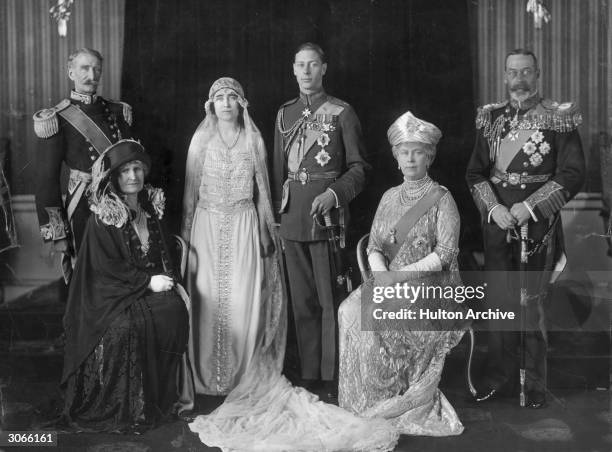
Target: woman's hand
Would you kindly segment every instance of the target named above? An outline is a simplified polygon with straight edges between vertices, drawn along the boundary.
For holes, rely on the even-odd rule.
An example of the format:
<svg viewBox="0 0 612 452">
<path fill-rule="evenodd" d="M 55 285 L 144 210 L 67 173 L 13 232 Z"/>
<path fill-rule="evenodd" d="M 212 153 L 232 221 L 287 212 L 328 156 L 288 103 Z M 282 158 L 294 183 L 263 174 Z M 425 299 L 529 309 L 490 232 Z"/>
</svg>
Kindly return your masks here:
<svg viewBox="0 0 612 452">
<path fill-rule="evenodd" d="M 161 274 L 159 275 L 155 275 L 151 277 L 148 288 L 154 292 L 161 292 L 171 290 L 174 286 L 174 282 L 172 278 L 165 275 Z"/>
<path fill-rule="evenodd" d="M 376 251 L 372 251 L 368 257 L 368 262 L 370 266 L 370 270 L 373 272 L 381 272 L 388 271 L 388 269 L 385 258 L 380 252 Z"/>
<path fill-rule="evenodd" d="M 260 244 L 262 257 L 266 257 L 271 256 L 274 252 L 275 248 L 274 243 L 266 226 L 260 232 Z"/>
</svg>

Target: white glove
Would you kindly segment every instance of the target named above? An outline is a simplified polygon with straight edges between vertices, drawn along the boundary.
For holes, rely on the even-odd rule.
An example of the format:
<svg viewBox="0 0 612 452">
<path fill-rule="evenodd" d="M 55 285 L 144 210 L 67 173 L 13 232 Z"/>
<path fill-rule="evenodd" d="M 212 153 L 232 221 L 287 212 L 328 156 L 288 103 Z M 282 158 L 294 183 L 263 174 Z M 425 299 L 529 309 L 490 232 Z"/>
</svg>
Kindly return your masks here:
<svg viewBox="0 0 612 452">
<path fill-rule="evenodd" d="M 167 291 L 172 289 L 174 285 L 173 279 L 165 275 L 161 274 L 159 275 L 155 275 L 151 277 L 150 282 L 148 287 L 154 292 L 160 292 Z"/>
</svg>

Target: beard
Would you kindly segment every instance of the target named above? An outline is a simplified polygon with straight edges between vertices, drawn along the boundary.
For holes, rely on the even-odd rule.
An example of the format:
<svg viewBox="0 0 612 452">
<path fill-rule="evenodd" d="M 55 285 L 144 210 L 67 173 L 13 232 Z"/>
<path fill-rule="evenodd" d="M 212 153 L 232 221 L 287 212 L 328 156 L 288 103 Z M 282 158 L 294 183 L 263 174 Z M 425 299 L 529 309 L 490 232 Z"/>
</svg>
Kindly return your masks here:
<svg viewBox="0 0 612 452">
<path fill-rule="evenodd" d="M 525 101 L 534 95 L 537 91 L 535 88 L 531 87 L 528 83 L 524 82 L 518 82 L 508 87 L 508 93 L 511 99 L 521 103 Z"/>
</svg>

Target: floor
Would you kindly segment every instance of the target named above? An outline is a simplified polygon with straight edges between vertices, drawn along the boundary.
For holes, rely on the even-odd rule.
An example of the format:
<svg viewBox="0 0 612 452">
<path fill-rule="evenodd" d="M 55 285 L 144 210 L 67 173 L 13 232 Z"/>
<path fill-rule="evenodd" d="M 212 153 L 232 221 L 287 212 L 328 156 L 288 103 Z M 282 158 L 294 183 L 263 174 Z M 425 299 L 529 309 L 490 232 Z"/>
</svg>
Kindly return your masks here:
<svg viewBox="0 0 612 452">
<path fill-rule="evenodd" d="M 552 337 L 549 361 L 549 385 L 552 389 L 547 408 L 540 410 L 521 409 L 516 398 L 502 398 L 485 405 L 475 405 L 469 399 L 464 377 L 466 346 L 465 340 L 449 354 L 441 384 L 442 390 L 456 409 L 465 427 L 464 433 L 456 437 L 439 438 L 402 436 L 395 451 L 549 451 L 595 452 L 612 451 L 612 424 L 610 386 L 610 335 L 606 332 L 577 333 L 565 332 Z M 59 288 L 52 285 L 32 294 L 17 307 L 0 305 L 0 392 L 5 430 L 30 430 L 40 428 L 57 414 L 61 406 L 61 395 L 57 384 L 61 372 L 62 358 L 56 339 L 61 332 L 62 305 L 56 302 Z M 183 422 L 178 421 L 140 435 L 90 434 L 59 433 L 58 447 L 49 450 L 98 452 L 135 451 L 211 451 L 220 449 L 205 447 Z M 204 397 L 198 399 L 198 412 L 209 413 L 222 402 L 222 398 Z M 287 353 L 286 374 L 292 379 L 296 374 L 295 348 L 290 346 Z M 482 365 L 486 346 L 479 341 L 476 351 L 474 367 L 477 374 Z M 41 450 L 37 448 L 20 447 L 12 449 L 0 446 L 0 450 Z"/>
</svg>

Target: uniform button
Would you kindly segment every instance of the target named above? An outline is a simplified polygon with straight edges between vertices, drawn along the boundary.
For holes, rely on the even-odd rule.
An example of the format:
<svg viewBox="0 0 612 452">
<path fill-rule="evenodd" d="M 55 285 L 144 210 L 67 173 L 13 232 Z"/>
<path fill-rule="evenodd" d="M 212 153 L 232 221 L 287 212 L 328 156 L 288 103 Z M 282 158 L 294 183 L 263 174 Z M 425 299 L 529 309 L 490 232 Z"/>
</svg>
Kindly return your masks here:
<svg viewBox="0 0 612 452">
<path fill-rule="evenodd" d="M 112 122 L 112 117 L 108 116 L 107 119 L 107 121 Z"/>
<path fill-rule="evenodd" d="M 529 174 L 527 172 L 523 172 L 522 174 L 523 176 L 527 176 Z"/>
<path fill-rule="evenodd" d="M 529 166 L 528 165 L 528 162 L 524 162 L 523 165 L 525 167 Z"/>
<path fill-rule="evenodd" d="M 96 156 L 94 155 L 90 155 L 90 159 L 93 161 L 96 160 Z"/>
<path fill-rule="evenodd" d="M 521 184 L 520 188 L 523 189 L 527 188 L 526 187 L 526 185 L 525 184 Z"/>
<path fill-rule="evenodd" d="M 113 124 L 111 124 L 110 127 L 111 129 L 115 129 L 117 127 Z"/>
<path fill-rule="evenodd" d="M 113 138 L 117 138 L 117 134 L 115 133 L 113 134 L 112 135 Z"/>
<path fill-rule="evenodd" d="M 507 185 L 507 182 L 504 182 L 502 185 L 504 188 L 507 187 L 508 183 Z"/>
<path fill-rule="evenodd" d="M 90 151 L 94 151 L 94 149 L 91 145 L 88 149 Z"/>
</svg>

